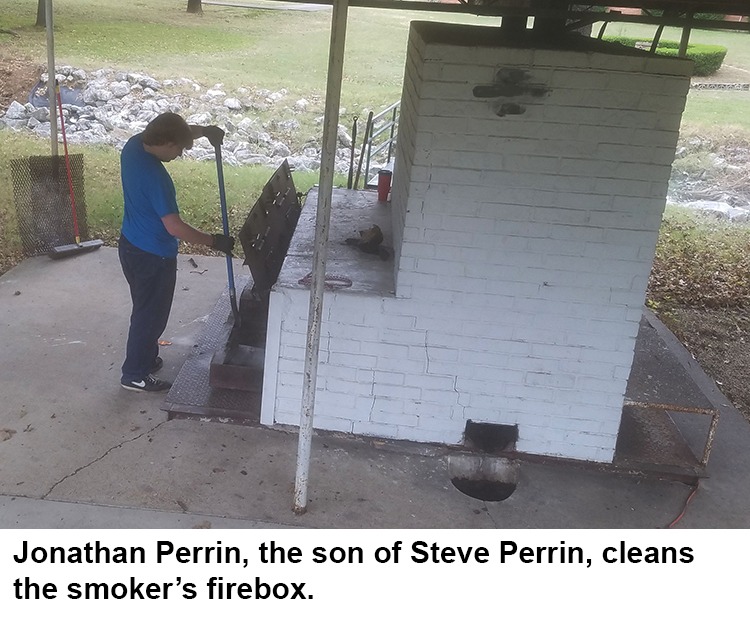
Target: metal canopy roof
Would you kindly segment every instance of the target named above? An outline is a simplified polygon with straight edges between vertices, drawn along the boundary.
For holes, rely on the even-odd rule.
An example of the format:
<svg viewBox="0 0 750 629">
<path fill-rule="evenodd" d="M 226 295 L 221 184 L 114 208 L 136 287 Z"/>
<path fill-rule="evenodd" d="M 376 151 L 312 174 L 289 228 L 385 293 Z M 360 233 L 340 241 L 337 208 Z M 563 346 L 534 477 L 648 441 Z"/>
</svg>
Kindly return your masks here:
<svg viewBox="0 0 750 629">
<path fill-rule="evenodd" d="M 530 17 L 557 20 L 568 20 L 570 29 L 600 21 L 611 22 L 627 22 L 706 29 L 722 29 L 750 31 L 750 0 L 619 0 L 577 3 L 571 3 L 566 0 L 447 0 L 434 2 L 427 0 L 348 0 L 349 7 L 359 7 L 471 14 L 504 17 Z M 733 19 L 705 19 L 705 13 L 736 17 Z M 641 15 L 622 11 L 623 9 L 642 9 Z M 334 5 L 334 0 L 315 0 L 320 4 Z M 291 2 L 306 3 L 310 0 L 285 0 Z M 736 16 L 744 17 L 746 21 L 737 21 Z"/>
</svg>

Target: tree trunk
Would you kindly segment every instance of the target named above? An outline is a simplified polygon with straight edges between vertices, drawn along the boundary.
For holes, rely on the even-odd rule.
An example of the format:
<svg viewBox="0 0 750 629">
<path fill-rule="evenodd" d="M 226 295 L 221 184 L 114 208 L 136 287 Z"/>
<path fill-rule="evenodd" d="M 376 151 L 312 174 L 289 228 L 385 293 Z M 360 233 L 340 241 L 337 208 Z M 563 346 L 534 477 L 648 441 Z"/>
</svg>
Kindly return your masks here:
<svg viewBox="0 0 750 629">
<path fill-rule="evenodd" d="M 187 7 L 187 12 L 192 13 L 203 14 L 202 7 L 202 0 L 188 0 Z"/>
<path fill-rule="evenodd" d="M 40 27 L 46 27 L 46 11 L 45 0 L 38 0 L 37 13 L 36 22 L 35 26 Z"/>
</svg>

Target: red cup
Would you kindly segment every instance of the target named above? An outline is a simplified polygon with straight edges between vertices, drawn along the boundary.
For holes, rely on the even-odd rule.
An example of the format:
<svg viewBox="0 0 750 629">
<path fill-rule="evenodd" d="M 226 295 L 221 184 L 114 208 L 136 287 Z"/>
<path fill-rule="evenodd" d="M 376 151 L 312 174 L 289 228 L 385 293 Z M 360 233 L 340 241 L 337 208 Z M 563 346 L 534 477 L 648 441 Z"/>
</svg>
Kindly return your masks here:
<svg viewBox="0 0 750 629">
<path fill-rule="evenodd" d="M 378 194 L 378 202 L 386 202 L 391 188 L 392 171 L 383 169 L 378 172 L 378 182 L 377 186 Z"/>
</svg>

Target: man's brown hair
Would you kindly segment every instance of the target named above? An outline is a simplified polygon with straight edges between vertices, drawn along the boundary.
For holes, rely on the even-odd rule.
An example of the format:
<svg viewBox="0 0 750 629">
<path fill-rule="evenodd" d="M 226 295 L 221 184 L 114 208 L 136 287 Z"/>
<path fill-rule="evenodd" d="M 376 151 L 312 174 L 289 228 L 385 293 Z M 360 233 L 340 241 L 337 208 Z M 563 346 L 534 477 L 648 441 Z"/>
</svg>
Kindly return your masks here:
<svg viewBox="0 0 750 629">
<path fill-rule="evenodd" d="M 187 149 L 192 148 L 193 142 L 193 134 L 188 124 L 182 117 L 175 113 L 170 112 L 166 112 L 159 115 L 149 123 L 143 133 L 142 138 L 143 143 L 150 146 L 161 146 L 166 144 L 173 143 L 180 145 Z"/>
</svg>

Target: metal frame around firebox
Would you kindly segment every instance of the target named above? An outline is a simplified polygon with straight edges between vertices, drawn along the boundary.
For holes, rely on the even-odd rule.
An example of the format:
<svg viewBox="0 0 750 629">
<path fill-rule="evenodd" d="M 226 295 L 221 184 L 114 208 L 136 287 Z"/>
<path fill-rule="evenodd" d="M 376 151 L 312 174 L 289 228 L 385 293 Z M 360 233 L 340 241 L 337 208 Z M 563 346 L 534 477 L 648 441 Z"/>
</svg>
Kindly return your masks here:
<svg viewBox="0 0 750 629">
<path fill-rule="evenodd" d="M 649 402 L 640 402 L 626 399 L 622 406 L 666 411 L 667 412 L 675 412 L 706 415 L 711 417 L 710 423 L 706 440 L 700 462 L 701 469 L 706 469 L 714 440 L 720 416 L 719 410 L 715 409 L 699 407 L 689 407 L 672 404 Z"/>
</svg>

